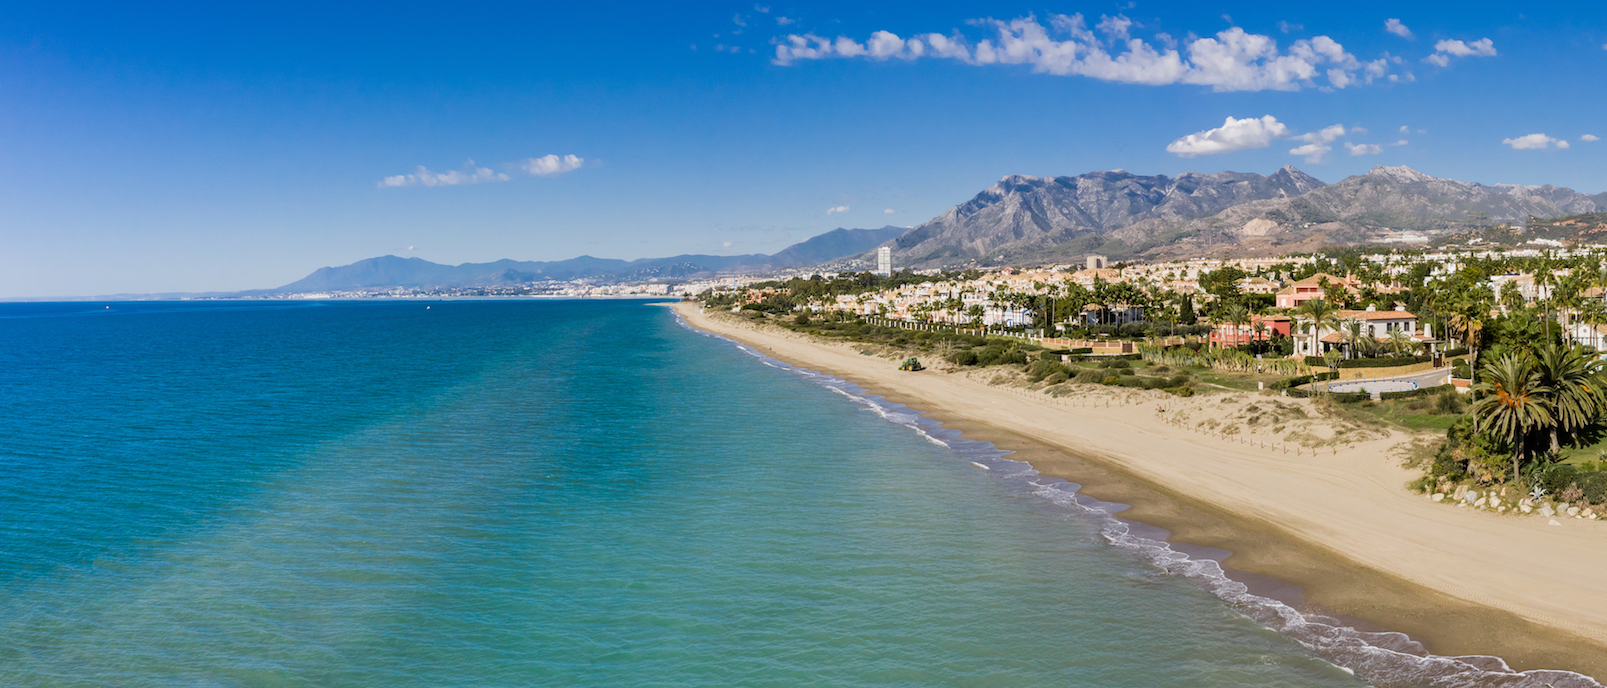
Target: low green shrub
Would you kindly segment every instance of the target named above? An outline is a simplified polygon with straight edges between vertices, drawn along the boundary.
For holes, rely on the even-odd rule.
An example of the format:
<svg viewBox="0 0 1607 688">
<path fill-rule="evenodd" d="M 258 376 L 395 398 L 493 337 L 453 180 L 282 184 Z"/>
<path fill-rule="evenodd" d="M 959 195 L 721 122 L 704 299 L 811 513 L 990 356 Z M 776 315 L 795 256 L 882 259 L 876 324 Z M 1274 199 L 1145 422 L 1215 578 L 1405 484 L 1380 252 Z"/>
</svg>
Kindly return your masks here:
<svg viewBox="0 0 1607 688">
<path fill-rule="evenodd" d="M 1092 369 L 1083 369 L 1075 374 L 1073 378 L 1075 382 L 1082 383 L 1097 384 L 1102 382 L 1105 377 L 1105 372 L 1100 370 Z"/>
<path fill-rule="evenodd" d="M 1424 396 L 1434 393 L 1437 388 L 1419 388 L 1419 389 L 1395 392 L 1388 392 L 1380 393 L 1379 397 L 1381 400 L 1400 399 Z"/>
</svg>

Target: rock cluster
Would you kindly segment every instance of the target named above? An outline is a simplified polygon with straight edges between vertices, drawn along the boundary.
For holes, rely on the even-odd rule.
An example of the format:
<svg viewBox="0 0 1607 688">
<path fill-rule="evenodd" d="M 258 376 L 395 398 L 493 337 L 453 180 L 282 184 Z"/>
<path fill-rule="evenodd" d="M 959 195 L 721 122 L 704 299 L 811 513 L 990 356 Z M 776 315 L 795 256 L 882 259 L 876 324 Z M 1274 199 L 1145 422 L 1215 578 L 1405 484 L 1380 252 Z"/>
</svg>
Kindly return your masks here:
<svg viewBox="0 0 1607 688">
<path fill-rule="evenodd" d="M 1579 520 L 1601 520 L 1607 517 L 1589 504 L 1570 504 L 1566 502 L 1552 502 L 1524 497 L 1512 504 L 1505 503 L 1506 488 L 1494 489 L 1483 491 L 1472 489 L 1466 485 L 1458 485 L 1454 491 L 1448 492 L 1443 487 L 1429 494 L 1427 498 L 1437 503 L 1449 500 L 1459 507 L 1495 511 L 1502 514 L 1510 509 L 1523 514 L 1537 513 L 1554 525 L 1561 525 L 1554 519 L 1570 517 Z"/>
</svg>

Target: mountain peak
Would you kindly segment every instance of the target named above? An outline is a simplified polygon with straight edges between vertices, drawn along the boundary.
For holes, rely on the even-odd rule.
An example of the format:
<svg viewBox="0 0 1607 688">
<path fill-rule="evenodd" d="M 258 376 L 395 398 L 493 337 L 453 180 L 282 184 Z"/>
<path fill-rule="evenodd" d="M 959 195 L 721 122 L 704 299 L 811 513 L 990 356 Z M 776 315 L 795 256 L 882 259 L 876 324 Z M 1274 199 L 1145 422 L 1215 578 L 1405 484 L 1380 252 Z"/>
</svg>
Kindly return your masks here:
<svg viewBox="0 0 1607 688">
<path fill-rule="evenodd" d="M 1382 178 L 1404 183 L 1430 181 L 1438 179 L 1432 176 L 1403 165 L 1399 166 L 1387 166 L 1379 165 L 1370 170 L 1365 176 Z"/>
</svg>

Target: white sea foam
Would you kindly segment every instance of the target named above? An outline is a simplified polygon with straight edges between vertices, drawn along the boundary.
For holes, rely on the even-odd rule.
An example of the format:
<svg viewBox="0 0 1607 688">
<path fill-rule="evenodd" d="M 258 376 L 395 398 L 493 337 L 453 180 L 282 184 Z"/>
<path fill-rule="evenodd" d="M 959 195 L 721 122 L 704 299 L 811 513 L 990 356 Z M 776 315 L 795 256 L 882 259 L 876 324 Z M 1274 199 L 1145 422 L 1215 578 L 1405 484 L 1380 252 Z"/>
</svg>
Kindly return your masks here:
<svg viewBox="0 0 1607 688">
<path fill-rule="evenodd" d="M 1295 640 L 1321 658 L 1382 688 L 1434 687 L 1439 688 L 1607 688 L 1590 677 L 1575 672 L 1552 670 L 1513 671 L 1501 658 L 1490 656 L 1447 657 L 1429 654 L 1421 644 L 1402 633 L 1361 631 L 1330 617 L 1304 614 L 1281 601 L 1250 593 L 1247 586 L 1228 577 L 1216 560 L 1193 558 L 1171 547 L 1168 542 L 1134 535 L 1132 525 L 1115 515 L 1127 505 L 1102 502 L 1078 493 L 1081 485 L 1042 475 L 1026 463 L 1007 458 L 1010 453 L 989 443 L 967 438 L 900 405 L 885 401 L 842 379 L 793 366 L 726 337 L 693 328 L 677 313 L 677 323 L 695 332 L 728 342 L 771 366 L 793 372 L 844 395 L 889 421 L 909 427 L 923 436 L 954 451 L 961 458 L 988 470 L 1004 483 L 1093 520 L 1105 541 L 1205 590 L 1262 625 Z"/>
</svg>

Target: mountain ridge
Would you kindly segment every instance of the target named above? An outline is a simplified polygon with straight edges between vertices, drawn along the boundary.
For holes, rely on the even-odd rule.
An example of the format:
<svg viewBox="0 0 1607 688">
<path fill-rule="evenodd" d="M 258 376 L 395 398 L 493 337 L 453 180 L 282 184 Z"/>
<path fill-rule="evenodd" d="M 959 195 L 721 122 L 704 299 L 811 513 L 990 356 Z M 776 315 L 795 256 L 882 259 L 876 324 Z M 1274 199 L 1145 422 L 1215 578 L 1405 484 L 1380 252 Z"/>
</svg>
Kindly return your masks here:
<svg viewBox="0 0 1607 688">
<path fill-rule="evenodd" d="M 1046 177 L 1011 175 L 942 215 L 889 242 L 898 264 L 925 267 L 956 260 L 1000 258 L 1048 252 L 1084 237 L 1104 235 L 1142 221 L 1174 222 L 1206 216 L 1248 201 L 1297 196 L 1322 187 L 1326 184 L 1288 165 L 1271 175 L 1227 171 L 1207 174 L 1189 171 L 1174 178 L 1163 175 L 1137 175 L 1123 170 L 1097 171 L 1074 176 Z"/>
<path fill-rule="evenodd" d="M 970 264 L 1073 261 L 1096 251 L 1115 259 L 1169 259 L 1229 252 L 1247 255 L 1308 251 L 1330 244 L 1352 244 L 1401 239 L 1402 232 L 1438 236 L 1462 231 L 1477 224 L 1607 211 L 1607 193 L 1592 195 L 1553 185 L 1483 184 L 1436 177 L 1405 166 L 1377 166 L 1368 172 L 1328 185 L 1288 165 L 1270 175 L 1230 172 L 1143 176 L 1120 170 L 1086 173 L 1072 177 L 1005 176 L 995 185 L 888 243 L 899 267 L 954 267 Z"/>
<path fill-rule="evenodd" d="M 508 286 L 546 280 L 603 279 L 618 281 L 646 280 L 656 278 L 682 279 L 726 272 L 778 269 L 817 264 L 862 252 L 908 229 L 888 226 L 877 229 L 853 229 L 839 228 L 792 245 L 773 255 L 755 254 L 724 256 L 685 254 L 663 258 L 647 258 L 631 261 L 583 256 L 557 261 L 519 261 L 504 259 L 486 263 L 440 264 L 414 257 L 404 258 L 391 255 L 365 259 L 343 266 L 327 266 L 285 286 L 266 291 L 282 293 L 342 291 L 396 288 L 451 288 Z"/>
</svg>

